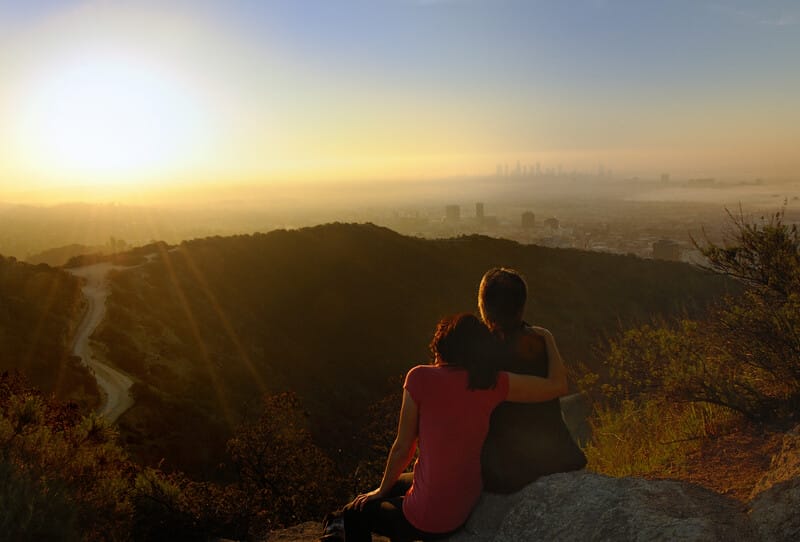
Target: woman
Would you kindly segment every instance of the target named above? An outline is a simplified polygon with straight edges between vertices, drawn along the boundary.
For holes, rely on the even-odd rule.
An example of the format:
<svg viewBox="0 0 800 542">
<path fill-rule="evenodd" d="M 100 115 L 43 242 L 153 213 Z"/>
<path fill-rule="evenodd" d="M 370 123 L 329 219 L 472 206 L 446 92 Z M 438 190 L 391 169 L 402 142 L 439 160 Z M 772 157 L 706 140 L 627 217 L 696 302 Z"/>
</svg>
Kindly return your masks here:
<svg viewBox="0 0 800 542">
<path fill-rule="evenodd" d="M 413 367 L 406 378 L 397 436 L 389 454 L 382 481 L 377 489 L 360 495 L 344 508 L 340 517 L 327 523 L 325 540 L 335 540 L 343 534 L 347 542 L 370 541 L 372 531 L 397 540 L 434 539 L 448 535 L 464 524 L 482 491 L 480 455 L 493 409 L 503 401 L 526 402 L 544 401 L 563 395 L 567 388 L 566 370 L 550 333 L 540 328 L 536 330 L 546 341 L 548 352 L 548 378 L 497 372 L 492 361 L 494 342 L 489 330 L 473 314 L 460 314 L 440 321 L 430 345 L 435 364 Z M 412 473 L 402 475 L 418 447 L 419 456 Z"/>
<path fill-rule="evenodd" d="M 582 469 L 586 463 L 585 455 L 574 442 L 563 419 L 560 402 L 556 399 L 534 404 L 501 404 L 492 413 L 489 432 L 482 452 L 482 467 L 484 486 L 487 491 L 499 493 L 514 493 L 543 475 Z M 516 373 L 547 376 L 549 351 L 540 333 L 523 321 L 528 289 L 524 279 L 516 270 L 505 268 L 496 268 L 485 272 L 479 287 L 478 304 L 482 319 L 499 342 L 499 354 L 494 358 L 498 369 Z"/>
</svg>

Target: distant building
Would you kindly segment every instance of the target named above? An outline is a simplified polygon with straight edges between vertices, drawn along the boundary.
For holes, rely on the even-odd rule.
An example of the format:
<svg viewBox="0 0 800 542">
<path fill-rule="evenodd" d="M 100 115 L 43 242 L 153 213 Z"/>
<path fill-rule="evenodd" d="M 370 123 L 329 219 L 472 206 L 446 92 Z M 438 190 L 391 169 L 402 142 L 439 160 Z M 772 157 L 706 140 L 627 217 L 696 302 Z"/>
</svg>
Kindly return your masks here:
<svg viewBox="0 0 800 542">
<path fill-rule="evenodd" d="M 484 204 L 481 202 L 479 202 L 475 204 L 475 213 L 476 219 L 478 223 L 483 223 L 484 219 L 485 219 L 484 210 Z"/>
<path fill-rule="evenodd" d="M 445 221 L 455 223 L 460 222 L 460 205 L 447 205 L 445 208 Z"/>
<path fill-rule="evenodd" d="M 560 224 L 558 219 L 554 217 L 551 217 L 544 220 L 544 226 L 552 230 L 558 230 Z"/>
<path fill-rule="evenodd" d="M 529 211 L 525 211 L 527 212 L 522 213 L 521 220 L 521 227 L 524 229 L 535 229 L 535 214 Z"/>
<path fill-rule="evenodd" d="M 671 261 L 681 261 L 682 250 L 679 244 L 671 240 L 667 240 L 661 239 L 652 244 L 653 252 L 653 258 L 655 259 Z"/>
</svg>

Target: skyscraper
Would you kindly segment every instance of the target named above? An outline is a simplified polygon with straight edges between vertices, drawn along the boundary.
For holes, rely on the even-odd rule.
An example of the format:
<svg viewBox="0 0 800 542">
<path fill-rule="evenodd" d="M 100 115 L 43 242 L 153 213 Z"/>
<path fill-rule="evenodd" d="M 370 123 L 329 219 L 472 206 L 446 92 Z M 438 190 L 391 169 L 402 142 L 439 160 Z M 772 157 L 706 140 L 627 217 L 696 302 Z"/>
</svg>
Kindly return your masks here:
<svg viewBox="0 0 800 542">
<path fill-rule="evenodd" d="M 535 215 L 532 211 L 527 211 L 521 214 L 521 227 L 524 229 L 533 229 L 535 226 Z"/>
</svg>

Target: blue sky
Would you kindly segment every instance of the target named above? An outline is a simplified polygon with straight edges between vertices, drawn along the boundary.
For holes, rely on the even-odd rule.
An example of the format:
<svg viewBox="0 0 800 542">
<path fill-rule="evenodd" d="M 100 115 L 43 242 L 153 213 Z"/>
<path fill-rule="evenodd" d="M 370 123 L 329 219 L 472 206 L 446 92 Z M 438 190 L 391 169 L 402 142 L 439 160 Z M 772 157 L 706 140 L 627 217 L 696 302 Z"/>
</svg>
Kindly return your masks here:
<svg viewBox="0 0 800 542">
<path fill-rule="evenodd" d="M 0 73 L 11 85 L 26 89 L 24 74 L 59 69 L 56 57 L 92 35 L 95 51 L 111 50 L 124 42 L 125 54 L 176 80 L 196 99 L 203 118 L 217 119 L 207 126 L 222 135 L 203 144 L 220 146 L 219 161 L 180 162 L 188 177 L 201 177 L 205 171 L 237 178 L 424 176 L 491 171 L 500 160 L 546 161 L 580 169 L 604 161 L 632 174 L 665 170 L 740 176 L 793 176 L 800 165 L 794 151 L 800 138 L 800 5 L 797 1 L 433 0 L 139 1 L 0 1 Z M 36 173 L 43 178 L 92 169 L 73 164 L 58 171 Z M 26 170 L 22 159 L 5 170 L 6 179 Z M 0 108 L 21 109 L 0 91 Z M 18 53 L 37 51 L 21 68 Z M 159 172 L 132 169 L 132 173 L 158 178 Z M 36 156 L 34 138 L 25 153 Z M 121 134 L 120 145 L 137 143 Z M 64 137 L 78 137 L 78 126 Z"/>
</svg>

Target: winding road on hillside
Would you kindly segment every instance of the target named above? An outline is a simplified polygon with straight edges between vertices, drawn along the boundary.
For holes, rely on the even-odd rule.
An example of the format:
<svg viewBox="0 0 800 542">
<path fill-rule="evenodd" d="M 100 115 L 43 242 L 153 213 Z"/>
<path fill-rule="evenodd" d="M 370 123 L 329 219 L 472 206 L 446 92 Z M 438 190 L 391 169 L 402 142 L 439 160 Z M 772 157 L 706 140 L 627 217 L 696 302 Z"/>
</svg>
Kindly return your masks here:
<svg viewBox="0 0 800 542">
<path fill-rule="evenodd" d="M 110 263 L 99 263 L 67 270 L 72 274 L 85 280 L 82 291 L 88 302 L 88 309 L 78 329 L 73 346 L 73 354 L 80 357 L 83 363 L 91 369 L 104 396 L 104 400 L 97 412 L 112 424 L 135 403 L 129 392 L 133 382 L 129 376 L 97 360 L 92 351 L 89 338 L 104 318 L 106 310 L 106 301 L 110 291 L 108 275 L 112 269 L 127 269 L 122 266 L 115 266 Z"/>
</svg>

